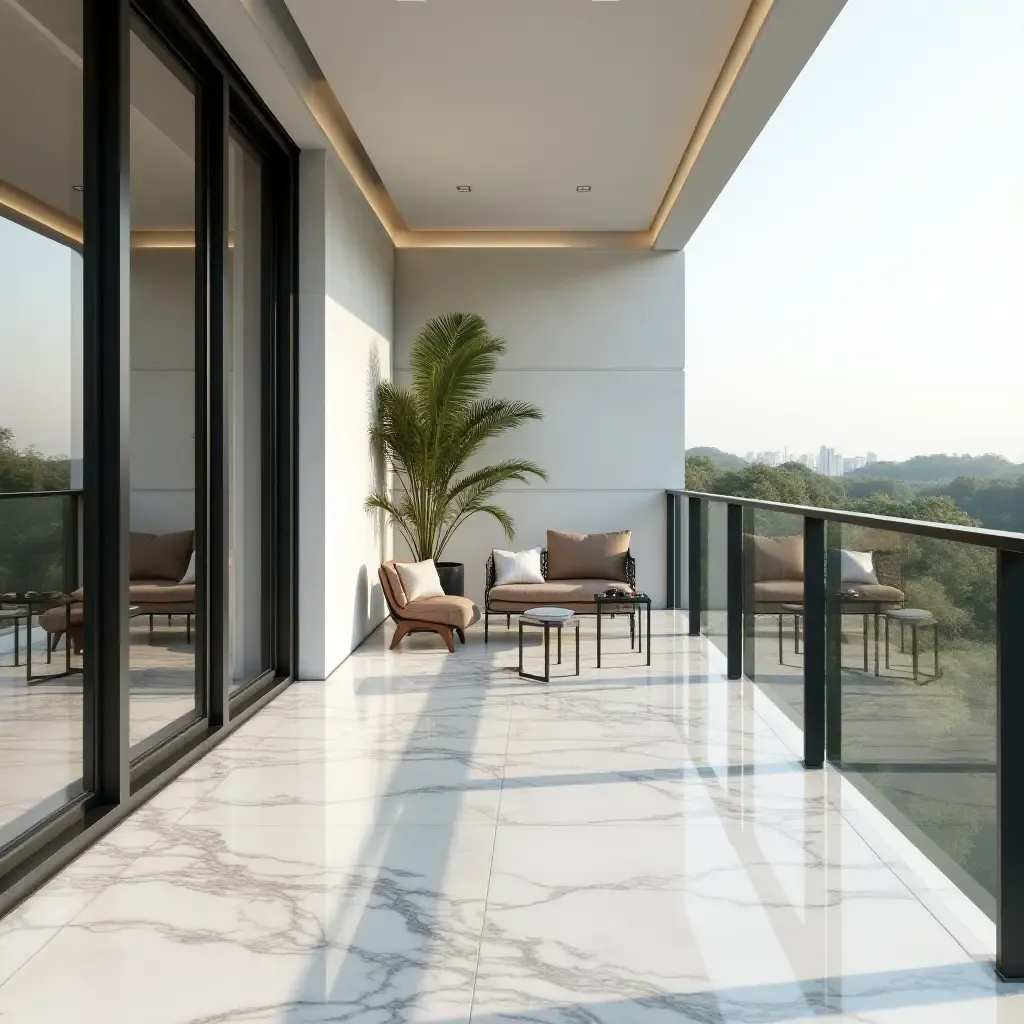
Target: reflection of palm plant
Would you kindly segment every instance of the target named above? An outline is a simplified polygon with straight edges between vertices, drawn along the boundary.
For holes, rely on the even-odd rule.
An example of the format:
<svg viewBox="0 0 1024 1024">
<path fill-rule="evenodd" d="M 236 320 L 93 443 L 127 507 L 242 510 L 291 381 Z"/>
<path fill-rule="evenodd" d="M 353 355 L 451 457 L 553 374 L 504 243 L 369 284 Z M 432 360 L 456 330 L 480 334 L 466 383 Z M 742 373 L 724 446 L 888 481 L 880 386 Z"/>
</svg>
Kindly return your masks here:
<svg viewBox="0 0 1024 1024">
<path fill-rule="evenodd" d="M 377 423 L 371 427 L 370 437 L 395 472 L 402 490 L 393 499 L 385 489 L 375 490 L 365 501 L 368 510 L 382 510 L 407 541 L 415 559 L 438 559 L 457 528 L 474 513 L 485 512 L 498 520 L 509 540 L 514 538 L 514 522 L 506 511 L 492 502 L 496 491 L 509 481 L 527 482 L 528 475 L 546 479 L 546 473 L 530 460 L 512 459 L 469 471 L 465 468 L 489 440 L 543 414 L 531 403 L 484 397 L 506 344 L 501 338 L 491 335 L 482 317 L 458 313 L 431 319 L 422 329 L 411 352 L 412 388 L 400 388 L 386 380 L 377 386 Z"/>
</svg>

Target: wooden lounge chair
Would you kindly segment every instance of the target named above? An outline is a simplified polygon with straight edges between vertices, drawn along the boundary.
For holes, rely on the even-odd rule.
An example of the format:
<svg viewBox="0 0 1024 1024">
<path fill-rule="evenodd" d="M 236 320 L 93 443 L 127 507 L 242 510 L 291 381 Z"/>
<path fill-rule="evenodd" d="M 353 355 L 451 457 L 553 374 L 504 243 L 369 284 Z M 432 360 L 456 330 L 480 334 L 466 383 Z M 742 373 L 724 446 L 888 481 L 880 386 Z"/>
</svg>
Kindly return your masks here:
<svg viewBox="0 0 1024 1024">
<path fill-rule="evenodd" d="M 421 632 L 435 632 L 445 641 L 449 652 L 454 652 L 454 635 L 465 644 L 465 629 L 480 619 L 480 612 L 474 602 L 468 598 L 453 595 L 425 598 L 408 601 L 395 565 L 395 560 L 390 560 L 380 567 L 378 574 L 391 617 L 396 622 L 396 630 L 390 647 L 393 651 L 408 633 Z"/>
</svg>

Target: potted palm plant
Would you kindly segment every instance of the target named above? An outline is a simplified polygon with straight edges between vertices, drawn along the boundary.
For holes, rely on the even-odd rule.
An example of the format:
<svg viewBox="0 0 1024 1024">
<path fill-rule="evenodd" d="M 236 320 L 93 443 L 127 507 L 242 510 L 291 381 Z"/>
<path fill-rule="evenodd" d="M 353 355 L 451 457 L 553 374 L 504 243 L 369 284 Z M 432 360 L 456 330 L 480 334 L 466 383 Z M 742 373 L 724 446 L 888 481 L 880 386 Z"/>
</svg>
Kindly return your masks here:
<svg viewBox="0 0 1024 1024">
<path fill-rule="evenodd" d="M 474 314 L 452 313 L 429 320 L 421 330 L 410 353 L 411 387 L 400 387 L 390 381 L 381 381 L 376 388 L 377 418 L 370 431 L 371 443 L 381 452 L 396 477 L 394 490 L 378 489 L 366 497 L 366 509 L 383 511 L 391 525 L 403 536 L 415 560 L 434 559 L 446 594 L 464 593 L 464 565 L 440 560 L 455 531 L 471 516 L 481 512 L 498 520 L 510 542 L 515 534 L 513 518 L 494 501 L 497 490 L 511 481 L 527 482 L 530 477 L 547 479 L 545 471 L 527 459 L 508 459 L 491 465 L 470 466 L 489 440 L 526 422 L 543 418 L 539 409 L 532 403 L 486 397 L 498 360 L 507 348 L 503 339 L 492 334 L 482 318 Z"/>
</svg>

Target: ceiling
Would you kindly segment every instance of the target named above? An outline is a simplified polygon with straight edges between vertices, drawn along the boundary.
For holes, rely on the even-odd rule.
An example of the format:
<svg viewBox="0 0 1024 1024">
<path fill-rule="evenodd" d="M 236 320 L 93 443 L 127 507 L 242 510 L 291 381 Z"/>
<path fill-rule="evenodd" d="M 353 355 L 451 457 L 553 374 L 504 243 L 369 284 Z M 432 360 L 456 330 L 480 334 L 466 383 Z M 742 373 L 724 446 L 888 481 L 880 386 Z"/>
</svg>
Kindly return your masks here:
<svg viewBox="0 0 1024 1024">
<path fill-rule="evenodd" d="M 649 231 L 749 8 L 750 0 L 426 0 L 422 3 L 391 0 L 286 0 L 287 6 L 406 226 L 413 230 Z M 473 190 L 464 194 L 455 187 L 467 183 Z"/>
<path fill-rule="evenodd" d="M 23 208 L 12 211 L 30 223 L 40 218 L 74 241 L 80 236 L 82 211 L 83 166 L 82 141 L 82 30 L 80 5 L 72 0 L 0 0 L 0 169 L 0 193 Z M 191 90 L 135 32 L 130 41 L 131 82 L 130 155 L 133 231 L 187 230 L 194 226 L 195 161 L 195 98 Z M 19 192 L 26 201 L 17 203 Z"/>
</svg>

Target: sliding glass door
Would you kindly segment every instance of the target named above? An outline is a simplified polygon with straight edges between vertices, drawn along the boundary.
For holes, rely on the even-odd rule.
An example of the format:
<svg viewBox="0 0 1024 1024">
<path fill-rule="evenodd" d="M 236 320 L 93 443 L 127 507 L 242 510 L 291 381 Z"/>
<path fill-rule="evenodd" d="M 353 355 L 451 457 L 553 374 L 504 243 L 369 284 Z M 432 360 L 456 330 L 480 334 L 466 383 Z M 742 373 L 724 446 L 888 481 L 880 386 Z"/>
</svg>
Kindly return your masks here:
<svg viewBox="0 0 1024 1024">
<path fill-rule="evenodd" d="M 295 630 L 294 554 L 294 371 L 296 150 L 186 4 L 175 0 L 0 0 L 0 913 L 119 819 L 290 679 Z"/>
</svg>

